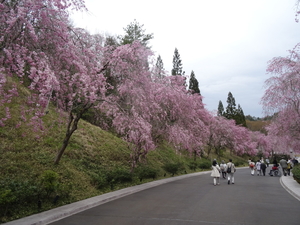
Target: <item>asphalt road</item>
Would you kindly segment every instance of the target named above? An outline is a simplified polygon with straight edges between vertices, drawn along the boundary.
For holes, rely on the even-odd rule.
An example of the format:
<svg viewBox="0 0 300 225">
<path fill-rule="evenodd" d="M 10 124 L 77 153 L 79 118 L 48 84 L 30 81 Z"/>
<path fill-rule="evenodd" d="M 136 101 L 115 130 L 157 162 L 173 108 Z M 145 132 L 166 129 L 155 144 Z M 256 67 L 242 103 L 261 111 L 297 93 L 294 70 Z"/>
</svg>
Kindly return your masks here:
<svg viewBox="0 0 300 225">
<path fill-rule="evenodd" d="M 280 184 L 279 177 L 261 176 L 250 176 L 250 169 L 239 169 L 235 174 L 235 184 L 228 185 L 226 180 L 222 178 L 219 186 L 214 186 L 210 174 L 206 174 L 174 181 L 135 193 L 115 200 L 98 206 L 55 222 L 51 225 L 143 225 L 199 225 L 208 224 L 261 225 L 279 225 L 283 224 L 294 225 L 300 225 L 300 202 L 286 191 Z"/>
</svg>

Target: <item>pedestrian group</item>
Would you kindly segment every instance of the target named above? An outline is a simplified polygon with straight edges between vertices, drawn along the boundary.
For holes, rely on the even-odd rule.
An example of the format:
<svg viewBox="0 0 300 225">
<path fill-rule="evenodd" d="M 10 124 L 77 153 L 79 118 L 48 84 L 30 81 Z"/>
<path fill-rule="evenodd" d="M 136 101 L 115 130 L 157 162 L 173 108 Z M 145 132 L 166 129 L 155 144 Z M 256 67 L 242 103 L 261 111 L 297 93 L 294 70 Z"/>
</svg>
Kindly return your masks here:
<svg viewBox="0 0 300 225">
<path fill-rule="evenodd" d="M 212 163 L 212 168 L 211 177 L 213 177 L 213 182 L 214 186 L 219 185 L 220 185 L 220 180 L 221 174 L 223 179 L 227 179 L 228 186 L 229 184 L 233 184 L 235 183 L 234 178 L 234 174 L 236 170 L 235 166 L 231 158 L 226 164 L 224 160 L 223 159 L 219 166 L 215 158 Z M 279 172 L 279 166 L 280 165 L 282 172 L 284 176 L 290 176 L 290 172 L 293 166 L 299 162 L 295 159 L 295 158 L 287 160 L 286 161 L 283 157 L 279 162 L 279 165 L 278 163 L 276 159 L 273 161 L 273 165 L 270 171 L 269 175 L 272 176 L 274 175 L 272 174 L 276 174 L 275 171 Z M 250 169 L 250 173 L 253 177 L 256 173 L 257 176 L 265 176 L 266 174 L 266 170 L 270 163 L 269 159 L 264 160 L 263 158 L 260 159 L 255 162 L 249 158 L 248 163 Z"/>
<path fill-rule="evenodd" d="M 223 180 L 224 179 L 228 178 L 227 179 L 228 186 L 230 184 L 234 184 L 234 174 L 236 171 L 236 169 L 234 164 L 230 158 L 228 163 L 223 162 L 225 161 L 223 160 L 219 167 L 215 158 L 212 163 L 212 168 L 211 177 L 213 177 L 213 182 L 215 186 L 218 185 L 220 185 L 220 177 L 222 173 Z"/>
</svg>

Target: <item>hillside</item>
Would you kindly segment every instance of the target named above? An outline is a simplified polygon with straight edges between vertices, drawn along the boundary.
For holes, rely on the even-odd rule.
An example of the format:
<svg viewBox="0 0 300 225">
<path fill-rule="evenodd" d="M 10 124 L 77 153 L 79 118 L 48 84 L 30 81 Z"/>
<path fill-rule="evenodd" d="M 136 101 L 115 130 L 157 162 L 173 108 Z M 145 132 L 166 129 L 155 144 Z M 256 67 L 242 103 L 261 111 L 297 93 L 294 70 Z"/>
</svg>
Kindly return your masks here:
<svg viewBox="0 0 300 225">
<path fill-rule="evenodd" d="M 63 117 L 52 109 L 44 118 L 45 131 L 39 134 L 26 127 L 21 127 L 17 129 L 13 128 L 14 120 L 13 115 L 10 123 L 4 127 L 0 127 L 0 140 L 1 144 L 0 155 L 0 169 L 1 173 L 0 186 L 0 222 L 5 222 L 63 205 L 122 188 L 170 176 L 183 174 L 210 168 L 213 155 L 209 159 L 199 158 L 195 161 L 189 156 L 182 153 L 178 154 L 165 143 L 161 143 L 155 151 L 150 152 L 144 164 L 139 166 L 132 175 L 130 171 L 130 151 L 125 142 L 110 133 L 104 131 L 99 128 L 81 120 L 78 129 L 72 137 L 59 165 L 53 165 L 55 155 L 61 145 L 64 136 L 65 126 L 61 121 Z M 246 162 L 237 157 L 232 157 L 238 166 Z M 226 151 L 221 159 L 229 160 Z"/>
<path fill-rule="evenodd" d="M 225 160 L 232 158 L 236 166 L 245 164 L 246 160 L 236 156 L 230 156 L 228 151 L 222 152 L 219 159 L 213 153 L 205 158 L 204 155 L 195 159 L 184 151 L 180 152 L 176 151 L 163 141 L 158 145 L 156 150 L 150 152 L 132 173 L 131 169 L 130 150 L 126 142 L 112 134 L 101 129 L 83 120 L 79 121 L 78 128 L 71 137 L 70 142 L 58 165 L 54 165 L 54 160 L 65 136 L 67 119 L 65 113 L 57 111 L 55 107 L 50 105 L 47 113 L 43 118 L 43 127 L 36 128 L 34 121 L 29 119 L 32 118 L 30 108 L 25 104 L 26 98 L 32 94 L 21 85 L 17 85 L 19 95 L 13 97 L 10 102 L 0 106 L 0 115 L 3 119 L 6 105 L 10 107 L 9 118 L 5 122 L 5 126 L 0 126 L 0 140 L 1 144 L 0 153 L 0 223 L 20 218 L 56 207 L 74 202 L 122 188 L 172 176 L 210 169 L 212 159 Z M 26 115 L 22 114 L 23 109 Z"/>
<path fill-rule="evenodd" d="M 246 120 L 246 124 L 249 130 L 250 129 L 252 131 L 259 131 L 263 133 L 266 133 L 266 131 L 264 127 L 268 125 L 269 123 L 270 125 L 270 120 L 264 121 L 266 120 L 258 120 L 254 121 Z"/>
</svg>

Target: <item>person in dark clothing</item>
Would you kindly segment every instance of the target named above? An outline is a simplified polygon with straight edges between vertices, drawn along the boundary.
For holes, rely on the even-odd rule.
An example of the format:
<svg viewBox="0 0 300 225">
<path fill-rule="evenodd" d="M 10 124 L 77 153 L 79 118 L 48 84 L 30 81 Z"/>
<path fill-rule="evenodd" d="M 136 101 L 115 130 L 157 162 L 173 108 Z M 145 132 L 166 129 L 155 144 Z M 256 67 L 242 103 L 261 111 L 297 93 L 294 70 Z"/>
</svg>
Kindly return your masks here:
<svg viewBox="0 0 300 225">
<path fill-rule="evenodd" d="M 293 166 L 294 166 L 299 163 L 297 159 L 295 158 L 292 159 Z"/>
<path fill-rule="evenodd" d="M 287 160 L 283 158 L 279 161 L 284 177 L 285 176 L 287 175 L 287 168 L 288 164 L 287 166 Z"/>
<path fill-rule="evenodd" d="M 263 176 L 265 176 L 266 168 L 267 167 L 265 163 L 263 162 L 262 161 L 260 168 L 261 166 L 261 170 L 263 174 Z"/>
</svg>

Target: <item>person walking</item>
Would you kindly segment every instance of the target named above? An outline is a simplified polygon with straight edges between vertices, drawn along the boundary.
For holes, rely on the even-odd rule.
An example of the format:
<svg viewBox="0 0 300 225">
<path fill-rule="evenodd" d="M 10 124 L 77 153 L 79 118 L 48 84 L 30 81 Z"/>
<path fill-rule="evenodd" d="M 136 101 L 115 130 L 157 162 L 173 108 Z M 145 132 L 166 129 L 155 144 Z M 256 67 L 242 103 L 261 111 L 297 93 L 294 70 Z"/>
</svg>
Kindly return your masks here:
<svg viewBox="0 0 300 225">
<path fill-rule="evenodd" d="M 211 177 L 213 177 L 213 180 L 214 186 L 219 185 L 220 185 L 219 181 L 220 175 L 220 171 L 221 171 L 219 166 L 216 161 L 217 160 L 213 160 L 212 167 Z"/>
<path fill-rule="evenodd" d="M 280 165 L 282 169 L 282 171 L 285 177 L 287 173 L 287 162 L 283 157 L 279 162 Z"/>
<path fill-rule="evenodd" d="M 263 176 L 265 176 L 266 169 L 267 167 L 265 163 L 263 162 L 262 161 L 261 165 L 260 165 Z"/>
<path fill-rule="evenodd" d="M 255 168 L 256 166 L 257 176 L 261 175 L 261 162 L 259 159 L 256 163 Z"/>
<path fill-rule="evenodd" d="M 292 168 L 292 162 L 290 158 L 287 162 L 287 175 L 290 176 L 290 172 Z"/>
<path fill-rule="evenodd" d="M 255 172 L 255 163 L 252 161 L 250 161 L 249 166 L 251 175 L 253 176 Z"/>
<path fill-rule="evenodd" d="M 267 167 L 269 167 L 270 162 L 268 158 L 266 160 Z"/>
<path fill-rule="evenodd" d="M 224 161 L 223 159 L 220 165 L 222 176 L 225 180 L 226 178 L 226 163 Z"/>
<path fill-rule="evenodd" d="M 228 182 L 228 186 L 231 182 L 233 184 L 235 183 L 234 178 L 234 172 L 236 171 L 235 166 L 232 162 L 232 159 L 229 159 L 229 163 L 228 161 L 227 166 Z"/>
</svg>

